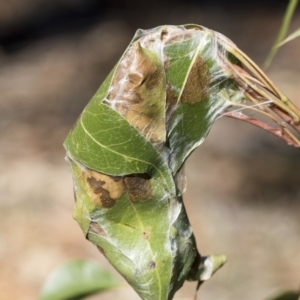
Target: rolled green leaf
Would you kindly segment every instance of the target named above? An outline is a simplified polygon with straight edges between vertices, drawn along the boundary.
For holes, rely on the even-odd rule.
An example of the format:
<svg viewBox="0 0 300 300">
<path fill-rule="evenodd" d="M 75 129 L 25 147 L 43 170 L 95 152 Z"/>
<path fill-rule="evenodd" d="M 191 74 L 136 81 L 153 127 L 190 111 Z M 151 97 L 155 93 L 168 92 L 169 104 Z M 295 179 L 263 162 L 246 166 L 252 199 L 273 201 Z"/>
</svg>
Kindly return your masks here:
<svg viewBox="0 0 300 300">
<path fill-rule="evenodd" d="M 90 170 L 72 161 L 71 163 L 74 176 L 74 182 L 76 189 L 76 206 L 74 212 L 74 217 L 78 222 L 89 240 L 93 242 L 106 257 L 131 285 L 143 299 L 169 299 L 182 284 L 196 258 L 200 261 L 191 228 L 185 212 L 181 197 L 176 197 L 169 194 L 158 181 L 145 175 L 110 176 Z"/>
<path fill-rule="evenodd" d="M 282 94 L 252 61 L 229 40 L 220 34 L 198 25 L 179 26 L 163 26 L 148 30 L 138 30 L 122 57 L 80 116 L 64 143 L 73 172 L 76 202 L 74 215 L 88 240 L 92 241 L 144 300 L 156 299 L 163 300 L 171 299 L 186 279 L 201 282 L 208 279 L 226 260 L 224 256 L 213 256 L 203 257 L 199 254 L 182 199 L 182 180 L 181 172 L 184 162 L 194 149 L 204 141 L 214 121 L 223 115 L 250 122 L 278 136 L 291 145 L 299 146 L 300 142 L 287 126 L 282 126 L 283 121 L 299 132 L 300 111 Z M 259 111 L 274 123 L 273 127 L 247 115 L 249 109 Z"/>
</svg>

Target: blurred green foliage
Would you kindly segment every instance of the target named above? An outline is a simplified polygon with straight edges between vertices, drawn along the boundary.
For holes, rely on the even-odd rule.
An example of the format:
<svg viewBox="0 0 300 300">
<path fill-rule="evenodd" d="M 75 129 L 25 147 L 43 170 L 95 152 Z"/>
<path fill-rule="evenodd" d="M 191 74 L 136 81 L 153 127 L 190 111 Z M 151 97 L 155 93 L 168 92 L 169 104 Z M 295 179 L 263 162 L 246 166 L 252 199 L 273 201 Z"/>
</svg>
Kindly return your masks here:
<svg viewBox="0 0 300 300">
<path fill-rule="evenodd" d="M 41 293 L 39 300 L 78 300 L 90 295 L 110 289 L 119 285 L 115 277 L 101 267 L 94 263 L 89 261 L 79 260 L 70 261 L 63 264 L 57 268 L 50 274 L 43 287 Z"/>
<path fill-rule="evenodd" d="M 287 37 L 286 36 L 290 26 L 291 21 L 293 17 L 295 11 L 298 4 L 298 0 L 290 0 L 283 18 L 283 20 L 276 39 L 273 46 L 270 51 L 264 63 L 264 68 L 266 68 L 270 65 L 278 50 L 280 46 L 300 36 L 300 28 L 298 29 Z"/>
</svg>

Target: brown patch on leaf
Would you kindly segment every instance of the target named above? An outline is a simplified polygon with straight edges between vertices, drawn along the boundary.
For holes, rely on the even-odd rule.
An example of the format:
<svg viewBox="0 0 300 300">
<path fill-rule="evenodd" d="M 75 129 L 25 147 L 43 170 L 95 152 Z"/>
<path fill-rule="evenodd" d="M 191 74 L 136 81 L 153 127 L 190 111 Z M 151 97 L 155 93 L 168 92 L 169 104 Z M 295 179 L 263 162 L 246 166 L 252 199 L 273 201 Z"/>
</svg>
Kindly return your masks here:
<svg viewBox="0 0 300 300">
<path fill-rule="evenodd" d="M 77 195 L 75 187 L 75 184 L 73 184 L 73 194 L 75 202 L 77 202 Z"/>
<path fill-rule="evenodd" d="M 100 194 L 99 197 L 101 203 L 103 207 L 108 208 L 114 206 L 115 202 L 110 196 L 110 193 L 105 189 L 102 187 L 105 185 L 105 181 L 97 180 L 93 177 L 90 177 L 86 179 L 95 194 Z M 99 201 L 95 201 L 97 205 L 97 203 Z"/>
<path fill-rule="evenodd" d="M 167 36 L 168 36 L 169 32 L 167 28 L 163 28 L 161 31 L 160 37 L 161 41 L 164 41 Z"/>
<path fill-rule="evenodd" d="M 167 45 L 175 43 L 182 42 L 186 40 L 190 39 L 195 35 L 195 31 L 191 30 L 187 30 L 184 28 L 176 27 L 174 28 L 172 27 L 171 33 L 169 29 L 169 34 L 167 39 L 164 40 L 166 40 L 165 43 Z"/>
<path fill-rule="evenodd" d="M 153 261 L 152 260 L 149 264 L 149 269 L 154 269 L 156 267 L 156 263 Z"/>
<path fill-rule="evenodd" d="M 89 171 L 85 173 L 87 182 L 91 190 L 91 194 L 96 195 L 93 198 L 95 205 L 100 206 L 107 208 L 113 207 L 116 201 L 123 195 L 125 191 L 125 187 L 123 181 L 121 177 L 114 176 L 110 176 L 93 171 Z"/>
<path fill-rule="evenodd" d="M 207 96 L 208 90 L 209 79 L 208 78 L 208 67 L 204 60 L 202 59 L 200 55 L 197 55 L 196 60 L 194 61 L 188 76 L 183 92 L 181 96 L 181 102 L 186 103 L 194 104 L 200 101 Z"/>
<path fill-rule="evenodd" d="M 169 82 L 167 85 L 166 91 L 167 95 L 166 108 L 166 121 L 167 125 L 172 116 L 174 111 L 175 111 L 177 104 L 178 98 L 175 94 Z"/>
<path fill-rule="evenodd" d="M 133 229 L 137 229 L 135 227 L 126 223 L 124 223 L 124 226 L 126 226 Z"/>
<path fill-rule="evenodd" d="M 106 237 L 107 235 L 106 233 L 100 224 L 96 222 L 92 222 L 90 223 L 89 232 L 91 232 L 101 236 Z"/>
<path fill-rule="evenodd" d="M 106 256 L 105 253 L 104 249 L 102 247 L 98 246 L 97 245 L 97 249 L 105 256 Z"/>
<path fill-rule="evenodd" d="M 143 232 L 143 237 L 146 239 L 148 239 L 150 234 L 150 230 L 146 230 L 148 231 Z"/>
<path fill-rule="evenodd" d="M 140 131 L 140 133 L 153 143 L 159 143 L 164 142 L 166 138 L 165 125 L 165 73 L 163 65 L 156 53 L 142 47 L 139 42 L 135 42 L 123 57 L 116 70 L 109 93 L 108 98 L 105 102 L 125 117 L 130 124 Z"/>
<path fill-rule="evenodd" d="M 142 175 L 138 176 L 128 176 L 124 177 L 124 181 L 129 197 L 132 202 L 135 202 L 149 199 L 152 195 L 150 180 L 150 178 L 146 175 Z"/>
</svg>

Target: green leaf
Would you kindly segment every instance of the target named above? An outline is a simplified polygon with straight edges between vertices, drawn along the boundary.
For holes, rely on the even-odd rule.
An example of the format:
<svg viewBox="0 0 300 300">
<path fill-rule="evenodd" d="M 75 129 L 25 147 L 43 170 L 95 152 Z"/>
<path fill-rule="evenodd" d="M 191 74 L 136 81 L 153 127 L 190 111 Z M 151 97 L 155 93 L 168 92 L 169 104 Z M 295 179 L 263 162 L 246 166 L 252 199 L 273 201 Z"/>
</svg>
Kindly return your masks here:
<svg viewBox="0 0 300 300">
<path fill-rule="evenodd" d="M 145 173 L 155 177 L 161 178 L 161 183 L 169 190 L 174 192 L 174 182 L 171 174 L 166 162 L 162 156 L 147 139 L 140 134 L 138 130 L 128 123 L 126 119 L 102 101 L 106 99 L 114 73 L 112 71 L 108 78 L 107 78 L 91 101 L 83 111 L 75 126 L 66 139 L 64 145 L 69 156 L 77 160 L 82 164 L 92 169 L 111 175 L 121 175 L 137 173 Z"/>
<path fill-rule="evenodd" d="M 84 297 L 116 287 L 119 285 L 117 280 L 107 271 L 92 262 L 80 260 L 75 261 L 71 261 L 63 264 L 52 272 L 47 279 L 43 287 L 39 300 L 78 300 Z"/>
<path fill-rule="evenodd" d="M 168 63 L 166 69 L 168 85 L 168 96 L 176 102 L 176 109 L 171 118 L 168 130 L 168 139 L 170 146 L 171 167 L 174 174 L 179 170 L 182 164 L 194 149 L 198 147 L 204 140 L 208 133 L 213 123 L 216 119 L 221 111 L 229 105 L 223 95 L 224 88 L 231 93 L 230 97 L 234 97 L 235 92 L 240 94 L 240 89 L 236 83 L 229 77 L 220 61 L 220 57 L 218 57 L 217 47 L 222 48 L 213 32 L 202 30 L 195 31 L 192 37 L 188 35 L 185 41 L 180 40 L 166 45 L 164 51 Z M 235 102 L 243 101 L 242 95 Z M 198 26 L 194 26 L 196 30 Z"/>
<path fill-rule="evenodd" d="M 273 133 L 292 145 L 299 146 L 300 140 L 282 124 L 282 119 L 300 133 L 300 111 L 283 95 L 257 66 L 228 39 L 220 34 L 198 25 L 162 26 L 145 31 L 139 30 L 118 63 L 82 113 L 64 144 L 73 174 L 76 203 L 73 215 L 87 239 L 94 243 L 103 254 L 144 300 L 171 300 L 185 280 L 198 281 L 199 286 L 227 261 L 223 255 L 201 256 L 197 249 L 196 242 L 183 204 L 180 173 L 183 165 L 190 153 L 204 141 L 214 121 L 221 116 L 225 115 L 252 123 Z M 246 114 L 249 109 L 258 111 L 275 123 L 274 128 Z"/>
<path fill-rule="evenodd" d="M 73 169 L 76 194 L 76 205 L 74 213 L 74 217 L 81 225 L 89 240 L 95 244 L 111 263 L 124 277 L 143 299 L 168 299 L 182 284 L 194 260 L 198 255 L 190 226 L 180 199 L 170 197 L 156 180 L 140 177 L 131 177 L 114 178 L 83 168 L 72 161 L 71 164 Z M 99 200 L 98 196 L 100 191 L 100 185 L 103 190 Z M 106 193 L 103 188 L 107 188 Z"/>
</svg>

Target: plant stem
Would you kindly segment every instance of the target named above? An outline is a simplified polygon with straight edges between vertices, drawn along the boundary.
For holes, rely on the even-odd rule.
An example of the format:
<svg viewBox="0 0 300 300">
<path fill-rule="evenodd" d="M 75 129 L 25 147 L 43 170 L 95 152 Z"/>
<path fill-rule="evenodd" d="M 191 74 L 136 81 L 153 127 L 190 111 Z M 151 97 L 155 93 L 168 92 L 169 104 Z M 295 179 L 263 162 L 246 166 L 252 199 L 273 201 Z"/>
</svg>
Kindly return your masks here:
<svg viewBox="0 0 300 300">
<path fill-rule="evenodd" d="M 289 28 L 291 20 L 298 3 L 298 0 L 290 0 L 285 13 L 279 32 L 275 41 L 263 65 L 264 69 L 267 69 L 270 65 L 272 61 L 278 50 L 278 47 L 275 47 L 281 42 L 282 42 Z"/>
</svg>

